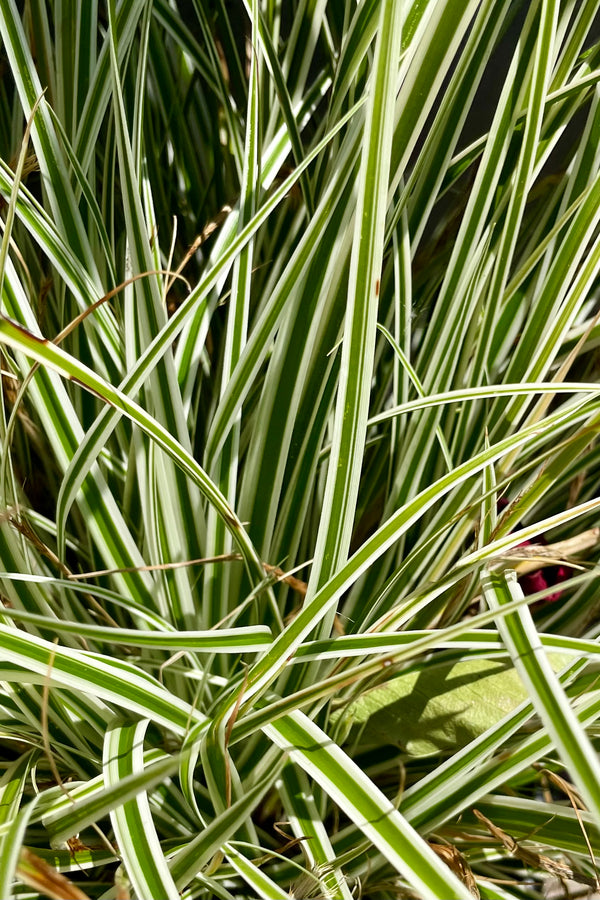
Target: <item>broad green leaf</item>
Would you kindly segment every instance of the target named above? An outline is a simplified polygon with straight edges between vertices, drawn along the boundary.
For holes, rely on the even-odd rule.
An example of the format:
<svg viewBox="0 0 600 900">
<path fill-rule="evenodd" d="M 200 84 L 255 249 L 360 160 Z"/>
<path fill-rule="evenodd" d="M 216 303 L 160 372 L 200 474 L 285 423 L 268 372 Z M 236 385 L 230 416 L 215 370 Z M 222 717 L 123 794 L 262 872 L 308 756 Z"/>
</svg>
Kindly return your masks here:
<svg viewBox="0 0 600 900">
<path fill-rule="evenodd" d="M 495 725 L 527 699 L 527 690 L 511 662 L 476 657 L 450 664 L 439 664 L 433 656 L 427 664 L 401 674 L 382 685 L 368 690 L 344 709 L 337 717 L 349 732 L 348 743 L 357 740 L 362 745 L 399 744 L 410 756 L 425 756 L 454 751 L 464 746 Z M 573 659 L 569 655 L 551 653 L 549 658 L 556 672 Z"/>
</svg>

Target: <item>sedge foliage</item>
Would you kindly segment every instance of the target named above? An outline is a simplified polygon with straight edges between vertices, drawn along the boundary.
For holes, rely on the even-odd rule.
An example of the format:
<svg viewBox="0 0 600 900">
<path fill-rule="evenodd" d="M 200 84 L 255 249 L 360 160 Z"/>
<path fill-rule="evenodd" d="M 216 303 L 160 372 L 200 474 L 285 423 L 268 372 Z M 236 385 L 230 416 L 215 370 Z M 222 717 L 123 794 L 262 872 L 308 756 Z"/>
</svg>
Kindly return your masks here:
<svg viewBox="0 0 600 900">
<path fill-rule="evenodd" d="M 596 532 L 599 481 L 598 276 L 600 265 L 600 49 L 596 0 L 323 0 L 265 1 L 141 0 L 0 2 L 0 144 L 2 344 L 0 615 L 0 896 L 120 898 L 471 898 L 540 897 L 556 875 L 593 887 L 600 825 Z M 558 603 L 523 591 L 525 571 L 549 583 L 559 563 L 564 578 Z M 386 709 L 400 684 L 405 702 L 386 727 Z"/>
</svg>

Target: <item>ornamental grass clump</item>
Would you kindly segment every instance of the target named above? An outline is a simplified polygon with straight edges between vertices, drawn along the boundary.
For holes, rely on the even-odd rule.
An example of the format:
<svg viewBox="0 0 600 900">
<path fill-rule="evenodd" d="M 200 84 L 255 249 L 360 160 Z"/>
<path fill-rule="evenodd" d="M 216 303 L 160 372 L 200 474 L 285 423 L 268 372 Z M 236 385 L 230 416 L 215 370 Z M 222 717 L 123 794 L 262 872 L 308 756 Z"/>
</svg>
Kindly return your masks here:
<svg viewBox="0 0 600 900">
<path fill-rule="evenodd" d="M 270 2 L 4 0 L 0 5 L 0 134 L 2 415 L 0 419 L 0 896 L 121 900 L 349 898 L 539 898 L 596 889 L 600 835 L 598 546 L 600 389 L 598 377 L 600 234 L 600 48 L 596 2 L 477 0 Z"/>
</svg>

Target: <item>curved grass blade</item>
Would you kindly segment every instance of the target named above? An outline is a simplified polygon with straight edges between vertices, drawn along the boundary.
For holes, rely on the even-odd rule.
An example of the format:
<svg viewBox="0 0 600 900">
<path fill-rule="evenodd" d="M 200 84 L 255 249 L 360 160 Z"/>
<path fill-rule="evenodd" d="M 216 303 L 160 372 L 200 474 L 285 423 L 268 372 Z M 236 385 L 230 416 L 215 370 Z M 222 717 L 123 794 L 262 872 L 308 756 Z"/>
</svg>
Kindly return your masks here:
<svg viewBox="0 0 600 900">
<path fill-rule="evenodd" d="M 138 895 L 149 900 L 179 900 L 179 893 L 169 871 L 154 824 L 146 791 L 142 790 L 134 797 L 111 809 L 110 815 L 118 847 L 128 875 Z M 133 725 L 115 726 L 107 732 L 104 751 L 103 766 L 106 788 L 119 787 L 124 779 L 144 771 L 143 760 L 143 749 L 144 739 L 149 721 L 143 720 Z"/>
<path fill-rule="evenodd" d="M 0 624 L 0 639 L 2 643 L 3 659 L 7 664 L 16 665 L 27 674 L 50 679 L 52 685 L 77 692 L 88 693 L 101 698 L 116 707 L 151 719 L 182 735 L 186 733 L 190 722 L 203 722 L 203 716 L 191 706 L 168 691 L 156 680 L 131 664 L 69 648 L 63 648 L 52 643 Z M 12 673 L 4 668 L 2 678 L 8 681 L 13 677 L 24 680 L 23 673 Z"/>
<path fill-rule="evenodd" d="M 381 852 L 392 866 L 405 878 L 424 900 L 470 900 L 470 893 L 451 871 L 440 864 L 434 852 L 355 763 L 319 728 L 301 713 L 293 713 L 284 719 L 264 728 L 265 733 L 320 785 L 357 827 Z"/>
<path fill-rule="evenodd" d="M 251 295 L 252 269 L 254 254 L 254 240 L 252 239 L 241 250 L 233 265 L 231 295 L 221 373 L 221 392 L 222 394 L 247 340 Z M 260 188 L 260 125 L 258 61 L 254 52 L 251 57 L 247 112 L 246 135 L 244 149 L 238 229 L 240 232 L 256 213 Z M 239 465 L 241 422 L 239 417 L 222 449 L 213 474 L 215 481 L 232 507 L 236 507 Z M 232 581 L 230 568 L 209 566 L 206 570 L 204 600 L 208 612 L 207 621 L 211 624 L 221 621 L 226 616 Z M 225 531 L 223 520 L 218 518 L 212 508 L 208 515 L 206 553 L 211 556 L 229 552 L 231 539 Z M 253 42 L 257 40 L 259 11 L 257 0 L 253 0 L 251 12 Z"/>
<path fill-rule="evenodd" d="M 244 822 L 276 778 L 278 771 L 276 767 L 272 774 L 250 789 L 245 791 L 242 797 L 209 823 L 203 831 L 176 854 L 170 861 L 169 865 L 172 877 L 180 890 L 186 886 L 219 851 L 227 852 L 227 842 Z"/>
<path fill-rule="evenodd" d="M 498 629 L 511 655 L 514 665 L 528 689 L 532 702 L 583 797 L 598 827 L 600 827 L 600 764 L 590 741 L 583 729 L 559 681 L 550 666 L 528 608 L 522 606 L 518 611 L 498 621 Z M 514 598 L 520 599 L 523 595 L 515 574 L 501 575 L 491 573 L 482 576 L 482 586 L 485 597 L 491 609 L 497 609 Z"/>
<path fill-rule="evenodd" d="M 6 769 L 0 781 L 0 896 L 9 898 L 13 896 L 12 890 L 14 875 L 18 865 L 20 851 L 28 823 L 36 803 L 35 799 L 25 807 L 21 806 L 24 790 L 32 767 L 35 763 L 38 753 L 35 751 L 20 757 Z"/>
<path fill-rule="evenodd" d="M 290 896 L 289 892 L 285 891 L 254 863 L 236 849 L 233 843 L 229 842 L 226 849 L 226 856 L 230 863 L 255 893 L 258 897 L 267 897 L 271 900 L 289 900 Z"/>
<path fill-rule="evenodd" d="M 303 850 L 313 872 L 320 873 L 324 894 L 329 893 L 344 900 L 352 900 L 352 895 L 340 867 L 336 865 L 335 853 L 331 844 L 327 830 L 319 814 L 313 792 L 305 773 L 293 765 L 289 764 L 284 767 L 278 789 L 283 802 L 286 815 L 295 836 L 303 841 Z"/>
<path fill-rule="evenodd" d="M 43 822 L 54 844 L 59 845 L 80 831 L 107 816 L 117 807 L 132 800 L 142 792 L 151 790 L 176 772 L 179 762 L 179 757 L 161 753 L 158 759 L 148 761 L 143 770 L 124 776 L 115 784 L 108 786 L 96 782 L 93 790 L 86 784 L 79 795 L 66 789 L 69 794 L 68 798 L 61 795 L 62 804 L 51 805 L 44 811 Z"/>
<path fill-rule="evenodd" d="M 366 432 L 366 423 L 373 373 L 378 301 L 380 285 L 393 133 L 393 116 L 396 97 L 398 66 L 402 43 L 403 3 L 385 3 L 381 5 L 374 65 L 367 108 L 351 262 L 344 338 L 330 461 L 308 593 L 314 593 L 346 562 L 353 528 Z M 329 615 L 323 626 L 328 631 Z"/>
</svg>

